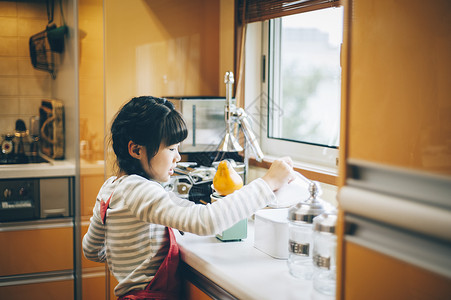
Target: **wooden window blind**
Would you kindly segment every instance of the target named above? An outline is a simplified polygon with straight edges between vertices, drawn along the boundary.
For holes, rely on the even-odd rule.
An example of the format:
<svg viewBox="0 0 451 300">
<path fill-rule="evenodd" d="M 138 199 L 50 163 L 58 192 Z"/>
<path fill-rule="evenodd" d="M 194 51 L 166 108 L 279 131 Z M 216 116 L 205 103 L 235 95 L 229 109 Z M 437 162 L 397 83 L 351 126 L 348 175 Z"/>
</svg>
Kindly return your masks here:
<svg viewBox="0 0 451 300">
<path fill-rule="evenodd" d="M 238 8 L 237 12 L 240 23 L 248 23 L 267 20 L 304 12 L 330 7 L 335 7 L 340 5 L 340 0 L 260 0 L 237 0 Z"/>
</svg>

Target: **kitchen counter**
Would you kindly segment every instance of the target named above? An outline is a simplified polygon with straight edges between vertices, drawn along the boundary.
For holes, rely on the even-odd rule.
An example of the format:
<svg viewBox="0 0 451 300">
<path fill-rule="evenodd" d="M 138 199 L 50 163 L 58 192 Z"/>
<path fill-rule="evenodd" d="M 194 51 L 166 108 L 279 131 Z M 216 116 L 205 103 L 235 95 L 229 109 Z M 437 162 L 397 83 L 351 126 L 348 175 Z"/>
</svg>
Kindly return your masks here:
<svg viewBox="0 0 451 300">
<path fill-rule="evenodd" d="M 75 163 L 67 160 L 60 160 L 62 161 L 47 159 L 50 161 L 47 163 L 36 163 L 22 164 L 0 165 L 0 179 L 25 178 L 31 178 L 56 177 L 60 177 L 75 176 L 76 172 Z"/>
<path fill-rule="evenodd" d="M 289 273 L 286 260 L 276 259 L 262 252 L 254 247 L 254 221 L 248 220 L 248 237 L 242 241 L 236 242 L 221 242 L 214 236 L 199 236 L 189 233 L 182 235 L 176 231 L 176 238 L 181 250 L 181 257 L 184 262 L 212 282 L 238 299 L 257 299 L 261 300 L 268 299 L 301 299 L 324 300 L 332 300 L 336 297 L 329 297 L 318 293 L 313 289 L 312 281 L 303 280 L 292 277 Z"/>
</svg>

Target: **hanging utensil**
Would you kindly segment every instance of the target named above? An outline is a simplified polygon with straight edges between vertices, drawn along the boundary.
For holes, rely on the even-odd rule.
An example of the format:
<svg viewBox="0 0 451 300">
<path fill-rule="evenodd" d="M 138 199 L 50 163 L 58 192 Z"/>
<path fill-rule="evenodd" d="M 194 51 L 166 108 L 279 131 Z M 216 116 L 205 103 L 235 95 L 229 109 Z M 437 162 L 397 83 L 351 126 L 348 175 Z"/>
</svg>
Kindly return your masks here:
<svg viewBox="0 0 451 300">
<path fill-rule="evenodd" d="M 62 53 L 64 49 L 64 38 L 68 30 L 67 26 L 65 24 L 61 1 L 60 2 L 61 16 L 63 21 L 63 25 L 59 27 L 55 24 L 53 22 L 54 0 L 47 0 L 47 7 L 48 23 L 45 30 L 38 33 L 30 37 L 29 42 L 29 46 L 31 62 L 34 68 L 40 70 L 48 72 L 52 75 L 52 78 L 56 78 L 56 69 L 54 53 Z"/>
</svg>

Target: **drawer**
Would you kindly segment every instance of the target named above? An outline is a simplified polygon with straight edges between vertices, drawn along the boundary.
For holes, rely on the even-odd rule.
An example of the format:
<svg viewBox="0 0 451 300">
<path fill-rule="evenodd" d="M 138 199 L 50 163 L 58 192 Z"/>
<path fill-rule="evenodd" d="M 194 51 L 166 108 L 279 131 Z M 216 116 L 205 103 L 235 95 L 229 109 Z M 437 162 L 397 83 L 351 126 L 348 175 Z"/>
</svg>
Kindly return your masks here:
<svg viewBox="0 0 451 300">
<path fill-rule="evenodd" d="M 82 280 L 82 300 L 97 300 L 106 298 L 106 281 L 105 272 L 89 273 L 83 271 Z"/>
<path fill-rule="evenodd" d="M 0 229 L 0 252 L 0 276 L 45 272 L 63 270 L 69 270 L 74 268 L 73 263 L 73 229 L 71 220 L 60 223 L 33 223 L 13 229 L 9 227 L 7 231 L 3 228 Z"/>
<path fill-rule="evenodd" d="M 362 246 L 349 242 L 345 242 L 345 249 L 346 257 L 344 266 L 345 272 L 344 299 L 351 300 L 356 300 L 365 299 L 369 300 L 390 299 L 451 299 L 451 279 L 447 278 L 385 255 Z"/>
<path fill-rule="evenodd" d="M 26 284 L 10 285 L 4 286 L 0 286 L 0 291 L 1 299 L 16 300 L 30 299 L 37 300 L 53 300 L 70 299 L 74 299 L 74 283 L 73 279 L 68 280 L 57 280 L 46 282 L 39 282 Z"/>
</svg>

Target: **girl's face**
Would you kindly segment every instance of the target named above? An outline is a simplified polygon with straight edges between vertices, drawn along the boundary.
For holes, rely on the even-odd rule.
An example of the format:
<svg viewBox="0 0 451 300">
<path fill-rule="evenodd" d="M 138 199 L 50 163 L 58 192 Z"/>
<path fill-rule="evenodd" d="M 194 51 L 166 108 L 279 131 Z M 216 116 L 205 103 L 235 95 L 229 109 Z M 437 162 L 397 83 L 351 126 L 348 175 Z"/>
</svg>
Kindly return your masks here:
<svg viewBox="0 0 451 300">
<path fill-rule="evenodd" d="M 151 179 L 161 182 L 165 182 L 169 180 L 171 175 L 173 175 L 175 166 L 181 159 L 178 149 L 180 144 L 178 143 L 173 145 L 167 146 L 161 144 L 159 149 L 156 155 L 150 161 L 148 161 L 146 152 L 144 151 L 141 161 L 142 166 L 145 172 L 149 175 Z"/>
</svg>

